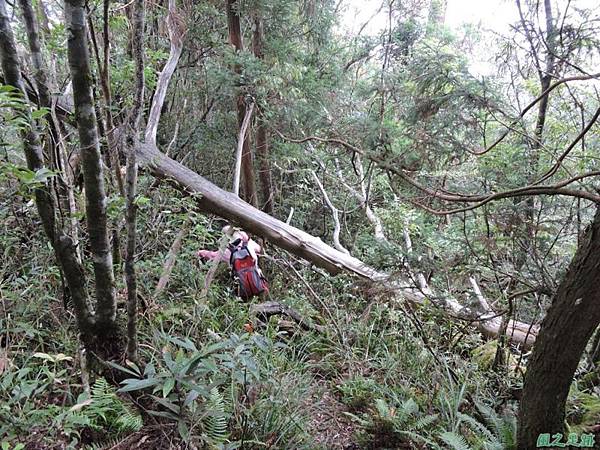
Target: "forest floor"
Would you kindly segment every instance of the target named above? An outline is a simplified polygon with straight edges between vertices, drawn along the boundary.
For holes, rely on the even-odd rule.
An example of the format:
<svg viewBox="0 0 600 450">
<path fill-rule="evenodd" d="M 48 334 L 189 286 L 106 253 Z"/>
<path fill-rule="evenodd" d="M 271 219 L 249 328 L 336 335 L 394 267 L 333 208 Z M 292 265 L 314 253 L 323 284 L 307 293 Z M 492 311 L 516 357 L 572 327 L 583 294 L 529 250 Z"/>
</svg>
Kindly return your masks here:
<svg viewBox="0 0 600 450">
<path fill-rule="evenodd" d="M 280 251 L 278 257 L 295 266 L 297 274 L 275 260 L 266 260 L 263 268 L 271 283 L 271 296 L 326 328 L 325 332 L 301 331 L 284 336 L 273 317 L 265 331 L 248 333 L 246 327 L 250 305 L 233 298 L 226 270 L 216 276 L 205 299 L 200 297 L 208 267 L 199 264 L 195 255 L 199 247 L 215 248 L 217 237 L 207 233 L 205 218 L 194 216 L 195 223 L 181 250 L 166 292 L 154 300 L 139 322 L 140 368 L 117 356 L 113 361 L 128 372 L 121 375 L 140 388 L 123 391 L 125 385 L 92 377 L 92 397 L 85 399 L 73 315 L 56 293 L 61 293 L 60 278 L 41 233 L 25 233 L 26 226 L 6 230 L 7 264 L 14 269 L 3 277 L 12 289 L 0 289 L 0 327 L 7 331 L 0 355 L 0 442 L 6 442 L 9 449 L 144 449 L 223 448 L 313 450 L 437 449 L 456 448 L 508 448 L 515 435 L 515 397 L 522 382 L 520 373 L 489 370 L 495 344 L 486 344 L 477 332 L 465 332 L 464 325 L 448 320 L 438 309 L 426 306 L 418 311 L 418 328 L 397 303 L 363 290 L 349 277 L 324 277 Z M 171 239 L 189 214 L 151 213 L 141 209 L 144 239 L 138 261 L 140 297 L 151 300 Z M 574 390 L 569 405 L 573 429 L 581 432 L 600 422 L 597 397 Z M 152 207 L 172 211 L 173 191 L 154 197 Z M 182 377 L 181 368 L 195 360 L 197 365 L 192 377 Z M 318 302 L 305 288 L 307 283 L 322 296 Z M 119 303 L 119 322 L 124 325 L 125 309 Z M 424 338 L 437 357 L 425 347 Z M 122 278 L 117 279 L 122 294 Z"/>
</svg>

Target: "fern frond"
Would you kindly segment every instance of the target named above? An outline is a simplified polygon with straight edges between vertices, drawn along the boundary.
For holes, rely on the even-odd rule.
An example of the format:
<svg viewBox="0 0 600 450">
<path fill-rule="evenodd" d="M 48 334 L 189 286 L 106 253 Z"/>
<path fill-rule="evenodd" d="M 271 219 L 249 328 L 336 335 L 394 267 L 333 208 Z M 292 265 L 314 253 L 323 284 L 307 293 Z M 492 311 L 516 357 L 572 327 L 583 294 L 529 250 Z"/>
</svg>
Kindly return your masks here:
<svg viewBox="0 0 600 450">
<path fill-rule="evenodd" d="M 516 437 L 517 435 L 517 423 L 516 416 L 513 415 L 503 416 L 503 424 L 499 439 L 502 445 L 502 448 L 506 450 L 511 450 L 516 449 L 517 443 Z"/>
<path fill-rule="evenodd" d="M 428 445 L 427 449 L 436 450 L 441 450 L 441 447 L 433 441 L 415 432 L 409 431 L 402 431 L 398 433 L 404 436 L 415 442 L 418 441 Z"/>
<path fill-rule="evenodd" d="M 415 422 L 412 427 L 415 430 L 421 430 L 427 427 L 433 423 L 438 419 L 438 414 L 431 414 L 433 415 L 429 415 L 422 417 Z"/>
<path fill-rule="evenodd" d="M 227 429 L 227 421 L 225 409 L 225 402 L 223 397 L 216 387 L 213 387 L 210 392 L 210 395 L 206 403 L 206 416 L 202 419 L 203 430 L 208 442 L 213 445 L 225 442 L 228 436 Z"/>
<path fill-rule="evenodd" d="M 138 431 L 144 425 L 141 416 L 129 408 L 116 394 L 115 388 L 108 383 L 104 378 L 99 377 L 95 381 L 91 388 L 91 402 L 88 406 L 81 410 L 81 414 L 89 419 L 92 427 L 98 429 L 105 428 L 117 433 Z"/>
<path fill-rule="evenodd" d="M 143 426 L 143 419 L 139 415 L 128 410 L 125 410 L 123 415 L 119 416 L 116 422 L 117 427 L 120 432 L 132 432 L 139 431 Z"/>
<path fill-rule="evenodd" d="M 104 450 L 112 448 L 117 446 L 122 443 L 124 438 L 122 437 L 117 437 L 98 443 L 92 443 L 85 446 L 85 450 Z"/>
<path fill-rule="evenodd" d="M 499 442 L 498 438 L 483 424 L 478 421 L 474 418 L 466 414 L 462 413 L 458 413 L 458 416 L 462 422 L 469 426 L 471 430 L 477 433 L 484 435 L 489 442 L 490 443 Z"/>
<path fill-rule="evenodd" d="M 385 420 L 389 420 L 391 418 L 390 409 L 387 403 L 384 399 L 376 399 L 375 402 L 375 407 L 380 418 Z"/>
<path fill-rule="evenodd" d="M 494 435 L 499 436 L 502 434 L 502 430 L 504 423 L 503 419 L 499 415 L 493 408 L 484 404 L 480 402 L 475 402 L 475 405 L 486 421 L 488 426 L 490 426 L 492 431 Z"/>
<path fill-rule="evenodd" d="M 483 450 L 509 450 L 505 448 L 501 442 L 495 441 L 493 442 L 489 442 L 484 444 L 483 446 Z"/>
<path fill-rule="evenodd" d="M 419 409 L 417 403 L 411 398 L 409 398 L 409 399 L 403 402 L 402 403 L 401 408 L 402 416 L 404 417 L 413 415 L 417 413 Z"/>
<path fill-rule="evenodd" d="M 453 450 L 473 450 L 471 446 L 467 442 L 463 436 L 453 432 L 445 432 L 440 434 L 440 438 Z"/>
</svg>

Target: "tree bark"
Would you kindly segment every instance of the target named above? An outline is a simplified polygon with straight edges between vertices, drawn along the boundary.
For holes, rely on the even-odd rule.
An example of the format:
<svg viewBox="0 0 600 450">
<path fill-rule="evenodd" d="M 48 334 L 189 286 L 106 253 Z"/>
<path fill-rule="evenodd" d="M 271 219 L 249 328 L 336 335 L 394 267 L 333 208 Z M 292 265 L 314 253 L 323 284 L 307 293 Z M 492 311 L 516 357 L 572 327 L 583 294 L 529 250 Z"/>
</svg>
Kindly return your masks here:
<svg viewBox="0 0 600 450">
<path fill-rule="evenodd" d="M 97 126 L 92 94 L 90 63 L 86 34 L 86 14 L 83 0 L 65 0 L 65 17 L 68 34 L 68 57 L 73 89 L 75 112 L 79 138 L 86 198 L 86 219 L 93 261 L 97 301 L 96 310 L 96 323 L 99 331 L 108 331 L 115 327 L 116 307 L 114 279 L 111 250 L 108 235 L 106 207 L 107 201 L 105 191 L 102 163 L 98 139 Z"/>
<path fill-rule="evenodd" d="M 255 207 L 257 204 L 257 197 L 254 176 L 253 164 L 249 138 L 247 133 L 243 143 L 242 160 L 242 173 L 244 190 L 243 195 L 243 199 Z M 243 52 L 243 42 L 241 30 L 239 14 L 237 10 L 238 6 L 237 0 L 226 0 L 226 11 L 228 20 L 229 38 L 230 44 L 233 45 L 238 53 Z M 240 92 L 237 97 L 237 110 L 238 124 L 241 130 L 246 114 L 246 102 L 243 93 Z M 241 75 L 241 67 L 236 63 L 234 70 L 238 76 Z"/>
<path fill-rule="evenodd" d="M 84 271 L 78 258 L 72 239 L 65 235 L 56 225 L 55 217 L 56 213 L 56 206 L 54 198 L 50 192 L 48 182 L 35 189 L 34 195 L 38 212 L 42 221 L 44 230 L 54 250 L 55 255 L 65 277 L 74 305 L 76 317 L 81 334 L 85 343 L 89 344 L 92 333 L 93 319 L 87 303 L 88 299 Z M 0 58 L 4 76 L 4 81 L 18 90 L 25 102 L 27 97 L 22 78 L 14 38 L 10 24 L 10 18 L 7 12 L 5 0 L 0 0 Z M 20 132 L 23 143 L 28 170 L 37 171 L 44 167 L 43 154 L 38 135 L 32 120 L 29 107 L 26 103 L 24 107 L 14 111 L 30 126 L 22 128 Z"/>
<path fill-rule="evenodd" d="M 122 175 L 116 130 L 112 110 L 112 95 L 110 87 L 110 47 L 109 24 L 109 8 L 110 0 L 104 0 L 103 7 L 103 30 L 102 34 L 103 46 L 103 57 L 102 62 L 95 40 L 94 46 L 99 74 L 101 88 L 104 101 L 104 114 L 106 126 L 106 140 L 108 147 L 108 159 L 110 162 L 120 195 L 125 197 L 125 188 Z M 113 255 L 114 263 L 118 265 L 120 260 L 119 231 L 119 227 L 116 223 L 113 229 Z M 88 17 L 89 23 L 93 23 L 91 17 Z"/>
<path fill-rule="evenodd" d="M 43 55 L 40 43 L 39 34 L 39 27 L 30 0 L 19 0 L 19 4 L 22 11 L 24 21 L 27 34 L 29 47 L 34 69 L 34 77 L 39 96 L 39 100 L 41 105 L 49 108 L 51 104 L 51 98 L 47 83 L 46 74 L 44 68 Z"/>
<path fill-rule="evenodd" d="M 43 49 L 41 43 L 38 22 L 30 0 L 18 0 L 23 15 L 34 72 L 34 76 L 37 93 L 37 100 L 40 106 L 47 108 L 49 112 L 47 138 L 45 142 L 46 151 L 50 158 L 50 167 L 60 173 L 51 184 L 48 189 L 54 188 L 57 197 L 55 206 L 59 207 L 64 203 L 70 221 L 69 226 L 62 225 L 63 232 L 71 237 L 79 261 L 81 261 L 81 250 L 78 246 L 78 223 L 75 217 L 75 198 L 73 190 L 73 180 L 71 172 L 67 166 L 65 143 L 61 134 L 61 124 L 54 113 L 52 99 L 48 85 L 48 79 L 43 56 Z M 62 297 L 67 298 L 66 290 Z M 61 269 L 61 277 L 65 276 Z"/>
<path fill-rule="evenodd" d="M 266 238 L 274 244 L 326 270 L 334 275 L 344 271 L 382 285 L 387 290 L 414 304 L 421 304 L 426 298 L 418 289 L 407 288 L 404 280 L 391 280 L 388 274 L 379 271 L 367 265 L 358 259 L 328 246 L 318 238 L 285 223 L 255 208 L 231 193 L 221 189 L 186 167 L 166 156 L 154 146 L 146 143 L 138 146 L 138 157 L 140 164 L 146 167 L 157 177 L 171 180 L 176 186 L 190 194 L 201 194 L 196 205 L 205 212 L 215 214 L 241 226 L 247 231 Z M 528 347 L 534 342 L 538 328 L 525 323 L 510 320 L 506 334 L 511 341 Z M 501 320 L 496 321 L 492 320 L 476 320 L 477 327 L 486 335 L 498 334 Z M 441 301 L 437 299 L 430 299 L 442 307 L 447 308 L 455 315 L 464 315 L 464 308 L 456 300 L 448 299 Z"/>
<path fill-rule="evenodd" d="M 269 146 L 267 128 L 264 113 L 260 107 L 257 113 L 257 120 L 255 140 L 255 151 L 258 164 L 258 177 L 260 185 L 262 210 L 271 216 L 273 213 L 273 200 L 274 196 L 270 163 L 269 158 Z M 264 60 L 263 41 L 263 24 L 258 12 L 254 17 L 254 25 L 252 45 L 254 56 L 260 60 Z"/>
<path fill-rule="evenodd" d="M 274 210 L 274 195 L 271 170 L 269 158 L 270 152 L 267 131 L 263 110 L 259 110 L 257 114 L 257 124 L 255 142 L 257 159 L 259 167 L 258 172 L 258 176 L 260 184 L 262 210 L 268 214 L 272 215 Z"/>
<path fill-rule="evenodd" d="M 139 130 L 143 106 L 145 86 L 144 67 L 144 33 L 145 11 L 144 0 L 136 0 L 134 5 L 133 24 L 134 28 L 133 33 L 132 47 L 136 72 L 136 87 L 130 121 L 128 125 L 127 142 L 126 195 L 126 211 L 127 239 L 125 265 L 125 277 L 127 289 L 127 358 L 133 362 L 138 360 L 137 346 L 137 280 L 135 266 L 137 207 L 135 203 L 137 175 L 136 147 L 139 140 Z"/>
<path fill-rule="evenodd" d="M 599 208 L 579 247 L 543 321 L 527 368 L 520 407 L 518 427 L 518 449 L 527 450 L 535 448 L 538 435 L 542 433 L 558 433 L 564 431 L 565 404 L 575 371 L 587 344 L 594 331 L 600 323 L 600 208 Z"/>
</svg>

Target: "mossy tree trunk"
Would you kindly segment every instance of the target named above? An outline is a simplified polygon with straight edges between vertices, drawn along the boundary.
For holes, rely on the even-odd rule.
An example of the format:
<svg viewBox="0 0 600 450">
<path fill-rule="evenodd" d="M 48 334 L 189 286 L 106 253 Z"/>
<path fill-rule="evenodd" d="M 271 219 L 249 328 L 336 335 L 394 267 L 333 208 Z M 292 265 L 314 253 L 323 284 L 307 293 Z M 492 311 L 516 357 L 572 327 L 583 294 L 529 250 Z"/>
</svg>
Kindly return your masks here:
<svg viewBox="0 0 600 450">
<path fill-rule="evenodd" d="M 93 333 L 93 317 L 88 306 L 88 296 L 86 286 L 84 270 L 78 258 L 75 246 L 72 239 L 63 232 L 56 222 L 56 201 L 52 193 L 48 182 L 44 182 L 35 188 L 34 195 L 36 206 L 42 222 L 44 230 L 51 244 L 60 267 L 65 277 L 74 305 L 78 325 L 85 343 L 90 344 Z M 21 128 L 20 132 L 23 143 L 28 169 L 36 172 L 44 168 L 44 159 L 39 137 L 32 119 L 22 78 L 20 66 L 5 0 L 0 0 L 0 56 L 5 82 L 17 89 L 24 101 L 23 107 L 19 108 L 15 111 L 29 126 Z"/>
<path fill-rule="evenodd" d="M 95 313 L 98 331 L 108 333 L 115 328 L 116 310 L 115 289 L 111 250 L 108 234 L 106 207 L 107 203 L 102 162 L 98 138 L 97 124 L 92 91 L 90 63 L 86 30 L 86 16 L 84 0 L 65 0 L 65 19 L 68 32 L 68 57 L 73 89 L 76 121 L 78 130 L 86 200 L 86 220 L 93 260 L 97 301 Z"/>
</svg>

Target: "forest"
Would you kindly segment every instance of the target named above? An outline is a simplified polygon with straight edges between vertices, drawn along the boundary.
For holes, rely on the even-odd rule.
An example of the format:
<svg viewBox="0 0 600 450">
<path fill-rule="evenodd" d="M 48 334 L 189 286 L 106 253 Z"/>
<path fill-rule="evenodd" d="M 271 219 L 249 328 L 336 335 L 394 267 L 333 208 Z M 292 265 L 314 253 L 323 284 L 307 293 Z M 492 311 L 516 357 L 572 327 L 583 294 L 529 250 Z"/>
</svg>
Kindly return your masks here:
<svg viewBox="0 0 600 450">
<path fill-rule="evenodd" d="M 317 449 L 362 450 L 389 449 L 520 450 L 600 447 L 600 133 L 600 5 L 591 0 L 0 0 L 0 450 L 75 449 Z"/>
</svg>

